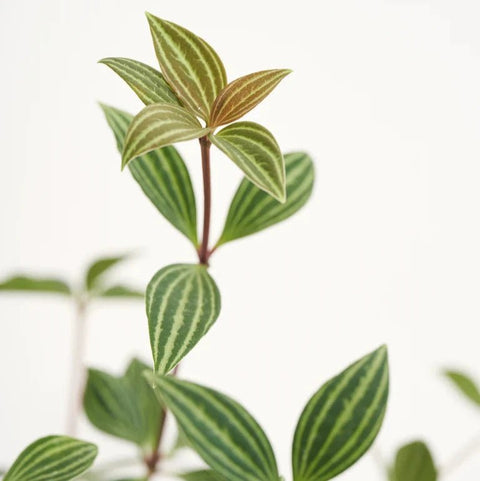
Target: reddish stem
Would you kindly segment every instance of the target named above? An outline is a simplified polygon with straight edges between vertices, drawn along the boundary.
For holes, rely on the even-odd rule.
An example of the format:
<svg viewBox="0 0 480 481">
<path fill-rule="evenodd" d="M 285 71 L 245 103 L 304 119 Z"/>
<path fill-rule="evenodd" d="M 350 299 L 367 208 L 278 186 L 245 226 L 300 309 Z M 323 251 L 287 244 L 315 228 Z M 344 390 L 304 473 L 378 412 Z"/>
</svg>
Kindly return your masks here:
<svg viewBox="0 0 480 481">
<path fill-rule="evenodd" d="M 199 139 L 201 148 L 204 196 L 204 207 L 203 230 L 202 241 L 198 250 L 199 262 L 204 265 L 208 265 L 208 261 L 211 254 L 208 247 L 210 230 L 211 206 L 211 182 L 210 159 L 210 149 L 211 143 L 207 136 L 205 136 Z"/>
</svg>

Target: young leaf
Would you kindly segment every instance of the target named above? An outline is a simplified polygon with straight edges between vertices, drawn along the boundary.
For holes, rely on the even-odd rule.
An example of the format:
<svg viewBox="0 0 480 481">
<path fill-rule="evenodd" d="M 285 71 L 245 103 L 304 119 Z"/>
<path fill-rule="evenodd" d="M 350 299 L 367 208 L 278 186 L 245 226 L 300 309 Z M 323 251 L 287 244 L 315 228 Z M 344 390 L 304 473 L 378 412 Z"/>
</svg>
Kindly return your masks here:
<svg viewBox="0 0 480 481">
<path fill-rule="evenodd" d="M 167 103 L 175 105 L 180 105 L 179 101 L 165 80 L 162 74 L 153 68 L 141 62 L 126 58 L 105 58 L 98 62 L 108 66 L 124 80 L 133 90 L 144 104 L 147 105 L 154 103 Z"/>
<path fill-rule="evenodd" d="M 133 298 L 140 299 L 144 297 L 144 293 L 140 291 L 131 288 L 127 286 L 120 285 L 116 285 L 105 289 L 97 294 L 99 297 L 108 298 Z"/>
<path fill-rule="evenodd" d="M 392 481 L 437 481 L 437 473 L 432 456 L 427 446 L 422 442 L 416 441 L 402 447 L 397 453 L 392 472 Z"/>
<path fill-rule="evenodd" d="M 133 120 L 129 127 L 125 140 L 122 156 L 122 168 L 124 168 L 132 159 L 162 147 L 178 142 L 199 138 L 207 134 L 210 130 L 202 127 L 197 118 L 187 110 L 181 107 L 169 104 L 153 104 L 144 108 Z"/>
<path fill-rule="evenodd" d="M 98 451 L 95 445 L 64 436 L 49 436 L 40 439 L 28 446 L 19 456 L 2 481 L 67 481 L 76 477 L 88 469 L 93 463 L 97 455 Z"/>
<path fill-rule="evenodd" d="M 476 383 L 470 377 L 465 374 L 458 371 L 446 370 L 444 373 L 447 378 L 451 381 L 458 391 L 462 393 L 465 397 L 478 406 L 480 406 L 480 390 Z"/>
<path fill-rule="evenodd" d="M 66 282 L 56 279 L 35 278 L 30 276 L 18 275 L 20 276 L 14 276 L 7 279 L 0 283 L 0 291 L 24 291 L 48 293 L 62 294 L 67 295 L 71 294 L 71 289 Z"/>
<path fill-rule="evenodd" d="M 217 246 L 236 239 L 255 233 L 284 220 L 296 213 L 307 201 L 312 193 L 314 180 L 314 169 L 312 159 L 305 153 L 298 152 L 285 155 L 286 177 L 286 202 L 282 205 L 246 179 L 242 181 L 231 203 L 224 228 Z"/>
<path fill-rule="evenodd" d="M 205 470 L 200 470 L 183 473 L 176 476 L 185 481 L 230 481 L 226 477 L 210 469 L 203 469 Z"/>
<path fill-rule="evenodd" d="M 100 285 L 102 278 L 106 272 L 127 258 L 124 254 L 123 256 L 119 256 L 102 258 L 95 260 L 88 268 L 85 277 L 85 286 L 89 291 L 95 289 Z"/>
<path fill-rule="evenodd" d="M 198 342 L 207 332 L 218 317 L 220 310 L 220 294 L 214 281 L 208 273 L 206 267 L 202 265 L 186 264 L 178 264 L 165 267 L 156 273 L 147 287 L 146 296 L 147 315 L 149 322 L 150 340 L 154 361 L 155 371 L 161 374 L 168 373 Z"/>
<path fill-rule="evenodd" d="M 281 80 L 291 72 L 291 70 L 281 69 L 275 70 L 267 70 L 254 73 L 238 78 L 226 86 L 220 93 L 213 104 L 209 125 L 214 126 L 218 126 L 227 124 L 239 119 L 266 98 L 271 91 L 276 87 Z"/>
<path fill-rule="evenodd" d="M 191 180 L 188 170 L 182 158 L 173 146 L 168 146 L 151 152 L 135 159 L 128 164 L 131 173 L 149 199 L 165 218 L 196 245 L 198 244 L 197 235 L 197 226 L 196 203 Z M 116 138 L 119 151 L 123 150 L 124 137 L 133 118 L 130 114 L 106 105 L 101 105 L 107 120 Z"/>
<path fill-rule="evenodd" d="M 278 469 L 272 448 L 263 430 L 246 410 L 234 400 L 214 390 L 192 383 L 179 380 L 171 376 L 159 376 L 151 375 L 150 378 L 157 388 L 159 396 L 171 411 L 188 439 L 191 445 L 210 467 L 230 481 L 279 481 Z"/>
<path fill-rule="evenodd" d="M 382 346 L 372 353 L 364 357 L 322 386 L 307 404 L 299 420 L 294 437 L 292 454 L 294 481 L 327 481 L 341 473 L 357 461 L 369 448 L 379 431 L 384 417 L 388 395 L 388 386 L 389 382 L 387 352 L 386 347 Z"/>
<path fill-rule="evenodd" d="M 210 136 L 212 142 L 229 157 L 234 161 L 252 183 L 269 194 L 282 203 L 286 201 L 286 185 L 284 160 L 278 145 L 272 134 L 261 125 L 251 122 L 238 122 L 226 127 L 216 134 Z"/>
<path fill-rule="evenodd" d="M 184 105 L 196 115 L 207 121 L 209 117 L 211 107 L 215 99 L 226 84 L 226 75 L 224 66 L 215 51 L 203 40 L 184 28 L 171 22 L 166 21 L 147 13 L 148 20 L 157 57 L 163 74 L 168 82 Z"/>
</svg>

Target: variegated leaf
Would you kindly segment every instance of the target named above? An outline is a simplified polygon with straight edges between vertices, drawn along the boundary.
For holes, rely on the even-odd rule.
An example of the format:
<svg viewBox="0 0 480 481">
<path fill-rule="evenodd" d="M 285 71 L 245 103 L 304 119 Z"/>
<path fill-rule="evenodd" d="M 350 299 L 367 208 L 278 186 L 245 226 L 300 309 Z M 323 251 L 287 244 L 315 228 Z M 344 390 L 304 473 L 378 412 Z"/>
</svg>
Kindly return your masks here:
<svg viewBox="0 0 480 481">
<path fill-rule="evenodd" d="M 369 448 L 380 430 L 386 408 L 389 382 L 387 348 L 383 346 L 361 359 L 322 386 L 307 404 L 299 420 L 295 434 L 292 453 L 294 481 L 327 481 L 341 473 L 357 461 Z"/>
<path fill-rule="evenodd" d="M 185 481 L 230 481 L 226 477 L 210 469 L 204 469 L 200 470 L 182 473 L 176 476 Z"/>
<path fill-rule="evenodd" d="M 455 386 L 459 392 L 463 394 L 469 401 L 473 402 L 476 406 L 480 406 L 480 388 L 471 377 L 459 371 L 451 370 L 447 370 L 444 374 L 451 382 Z"/>
<path fill-rule="evenodd" d="M 197 223 L 196 202 L 191 180 L 187 167 L 177 150 L 172 145 L 151 152 L 135 159 L 128 164 L 129 169 L 145 194 L 164 217 L 197 246 Z M 126 133 L 133 118 L 130 114 L 106 105 L 101 105 L 109 125 L 114 133 L 119 151 L 122 151 Z"/>
<path fill-rule="evenodd" d="M 181 104 L 165 80 L 162 74 L 155 69 L 141 62 L 126 58 L 105 58 L 98 62 L 108 66 L 124 80 L 133 90 L 145 105 L 156 103 L 165 103 L 179 105 Z"/>
<path fill-rule="evenodd" d="M 416 441 L 400 448 L 396 455 L 395 461 L 391 475 L 392 481 L 436 481 L 438 477 L 436 468 L 431 454 L 426 444 L 420 441 Z"/>
<path fill-rule="evenodd" d="M 236 239 L 255 233 L 288 218 L 298 211 L 308 200 L 313 190 L 314 176 L 314 169 L 312 160 L 308 154 L 300 152 L 285 154 L 286 178 L 286 202 L 282 205 L 247 179 L 242 181 L 231 203 L 223 231 L 219 240 L 217 246 Z"/>
<path fill-rule="evenodd" d="M 0 282 L 0 291 L 21 291 L 30 292 L 47 293 L 67 295 L 71 295 L 71 290 L 68 284 L 60 279 L 48 278 L 40 278 L 24 275 L 16 275 L 4 280 L 5 281 Z"/>
<path fill-rule="evenodd" d="M 212 389 L 168 376 L 158 376 L 152 375 L 151 378 L 161 399 L 172 412 L 191 445 L 210 467 L 230 481 L 276 481 L 280 479 L 274 454 L 271 445 L 262 429 L 249 413 L 234 400 Z"/>
<path fill-rule="evenodd" d="M 286 201 L 286 190 L 285 167 L 283 156 L 275 139 L 271 133 L 261 125 L 251 122 L 238 122 L 226 127 L 216 134 L 210 136 L 211 141 L 231 159 L 236 163 L 250 181 L 262 190 L 266 192 L 282 203 Z"/>
<path fill-rule="evenodd" d="M 98 451 L 95 445 L 64 436 L 47 436 L 36 441 L 27 447 L 19 456 L 2 481 L 68 481 L 76 477 L 88 469 L 93 463 L 97 455 Z"/>
<path fill-rule="evenodd" d="M 218 126 L 227 124 L 239 119 L 262 101 L 278 84 L 292 70 L 280 69 L 267 70 L 254 73 L 238 78 L 229 84 L 223 89 L 215 100 L 211 112 L 209 125 L 214 126 Z"/>
<path fill-rule="evenodd" d="M 207 332 L 218 317 L 220 310 L 220 294 L 214 281 L 208 273 L 205 266 L 193 264 L 178 264 L 165 267 L 156 273 L 147 287 L 146 296 L 147 315 L 149 322 L 150 341 L 154 360 L 155 371 L 161 374 L 169 372 L 197 343 Z"/>
<path fill-rule="evenodd" d="M 162 147 L 178 142 L 199 138 L 208 134 L 210 130 L 202 127 L 197 118 L 187 110 L 181 107 L 169 104 L 151 104 L 143 109 L 132 121 L 126 134 L 122 156 L 122 168 L 124 168 L 132 159 Z"/>
<path fill-rule="evenodd" d="M 148 20 L 157 57 L 163 74 L 170 85 L 184 105 L 196 115 L 207 121 L 209 117 L 211 107 L 215 99 L 226 84 L 226 75 L 224 66 L 215 51 L 205 41 L 186 29 L 171 22 L 166 21 L 147 13 Z"/>
</svg>

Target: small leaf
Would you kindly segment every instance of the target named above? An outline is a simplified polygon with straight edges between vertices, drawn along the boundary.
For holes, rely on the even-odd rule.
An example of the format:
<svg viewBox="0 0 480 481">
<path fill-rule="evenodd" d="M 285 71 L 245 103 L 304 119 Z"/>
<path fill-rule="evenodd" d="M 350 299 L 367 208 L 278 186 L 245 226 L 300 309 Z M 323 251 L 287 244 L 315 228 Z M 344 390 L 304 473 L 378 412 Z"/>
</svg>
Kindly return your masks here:
<svg viewBox="0 0 480 481">
<path fill-rule="evenodd" d="M 123 256 L 107 257 L 98 259 L 91 263 L 87 270 L 85 277 L 85 287 L 90 291 L 96 288 L 100 285 L 103 276 L 112 268 L 127 258 L 124 254 Z"/>
<path fill-rule="evenodd" d="M 105 58 L 98 62 L 108 66 L 124 80 L 133 90 L 145 105 L 156 103 L 168 103 L 176 105 L 180 105 L 179 101 L 165 80 L 162 74 L 153 68 L 141 62 L 126 58 Z"/>
<path fill-rule="evenodd" d="M 0 291 L 25 291 L 49 293 L 54 293 L 68 295 L 71 293 L 70 287 L 63 281 L 56 279 L 35 278 L 30 276 L 19 275 L 11 277 L 0 283 Z"/>
<path fill-rule="evenodd" d="M 480 389 L 471 377 L 461 372 L 452 370 L 446 370 L 444 373 L 445 375 L 453 384 L 465 397 L 478 406 L 480 406 Z"/>
<path fill-rule="evenodd" d="M 397 453 L 392 473 L 392 481 L 437 481 L 437 473 L 432 456 L 427 446 L 422 442 L 416 441 L 402 447 Z"/>
<path fill-rule="evenodd" d="M 144 299 L 144 293 L 135 289 L 131 288 L 127 286 L 120 285 L 116 285 L 108 288 L 96 294 L 100 297 L 109 298 L 129 298 Z"/>
<path fill-rule="evenodd" d="M 208 273 L 206 267 L 202 265 L 186 264 L 178 264 L 168 266 L 158 271 L 147 286 L 146 297 L 147 314 L 149 322 L 150 339 L 156 372 L 164 374 L 170 371 L 198 342 L 207 332 L 218 317 L 220 310 L 220 294 L 214 281 Z"/>
<path fill-rule="evenodd" d="M 3 479 L 3 481 L 67 481 L 76 477 L 88 469 L 93 463 L 97 455 L 98 451 L 95 445 L 64 436 L 49 436 L 40 439 L 31 444 L 22 452 Z"/>
<path fill-rule="evenodd" d="M 267 97 L 283 78 L 289 74 L 292 70 L 280 69 L 275 70 L 267 70 L 254 73 L 238 78 L 229 84 L 220 92 L 213 105 L 209 124 L 212 126 L 218 126 L 227 124 L 237 120 L 247 113 Z"/>
<path fill-rule="evenodd" d="M 202 127 L 200 123 L 196 117 L 185 109 L 181 107 L 169 104 L 153 104 L 144 108 L 133 120 L 129 127 L 125 140 L 122 156 L 122 169 L 134 158 L 150 152 L 154 150 L 177 142 L 189 140 L 205 136 L 210 130 Z"/>
<path fill-rule="evenodd" d="M 368 449 L 374 440 L 380 429 L 386 409 L 389 382 L 387 352 L 386 347 L 382 347 L 361 359 L 322 386 L 307 404 L 299 420 L 294 437 L 292 456 L 294 477 L 294 481 L 327 481 L 341 473 L 357 461 Z"/>
<path fill-rule="evenodd" d="M 162 215 L 191 241 L 196 246 L 198 242 L 197 237 L 197 225 L 196 202 L 191 180 L 188 170 L 182 158 L 173 146 L 169 146 L 151 152 L 135 159 L 128 164 L 131 173 L 146 195 Z M 124 137 L 133 118 L 130 114 L 106 105 L 101 105 L 107 120 L 116 138 L 119 151 L 123 150 Z"/>
<path fill-rule="evenodd" d="M 205 470 L 200 470 L 183 473 L 176 476 L 185 481 L 230 481 L 226 477 L 210 469 L 203 469 Z"/>
<path fill-rule="evenodd" d="M 276 461 L 271 445 L 262 429 L 247 411 L 234 400 L 214 390 L 192 383 L 179 380 L 171 376 L 160 376 L 150 375 L 149 377 L 158 389 L 159 396 L 171 411 L 187 437 L 191 445 L 210 467 L 230 481 L 279 481 L 279 476 Z"/>
<path fill-rule="evenodd" d="M 220 59 L 211 46 L 188 30 L 171 22 L 166 21 L 147 13 L 148 20 L 158 61 L 162 72 L 169 84 L 186 107 L 206 121 L 209 117 L 211 106 L 219 93 L 227 83 L 225 69 Z"/>
<path fill-rule="evenodd" d="M 282 203 L 286 201 L 286 185 L 284 160 L 278 145 L 272 134 L 261 125 L 251 122 L 237 122 L 223 129 L 215 135 L 210 136 L 211 141 L 231 159 L 236 163 L 250 181 Z"/>
<path fill-rule="evenodd" d="M 296 213 L 307 201 L 312 193 L 314 180 L 314 167 L 311 159 L 307 154 L 299 152 L 285 155 L 286 175 L 286 186 L 287 198 L 285 204 L 280 204 L 270 196 L 246 179 L 242 181 L 232 201 L 221 237 L 217 243 L 217 246 L 236 239 L 255 233 L 284 220 Z"/>
</svg>

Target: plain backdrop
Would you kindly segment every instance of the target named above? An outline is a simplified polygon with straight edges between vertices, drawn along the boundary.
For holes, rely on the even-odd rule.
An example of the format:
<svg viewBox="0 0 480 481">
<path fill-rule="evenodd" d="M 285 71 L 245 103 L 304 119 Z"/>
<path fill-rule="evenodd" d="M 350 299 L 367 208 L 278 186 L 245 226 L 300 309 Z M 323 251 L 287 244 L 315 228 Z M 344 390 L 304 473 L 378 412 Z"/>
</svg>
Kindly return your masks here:
<svg viewBox="0 0 480 481">
<path fill-rule="evenodd" d="M 223 247 L 213 258 L 211 272 L 222 291 L 223 307 L 218 322 L 182 365 L 182 377 L 210 385 L 235 397 L 253 413 L 272 440 L 283 474 L 290 480 L 290 446 L 295 423 L 307 399 L 325 380 L 365 353 L 386 342 L 390 348 L 391 392 L 387 419 L 375 446 L 387 461 L 401 443 L 417 438 L 428 440 L 439 464 L 444 464 L 480 430 L 480 413 L 461 399 L 439 374 L 444 366 L 460 367 L 480 378 L 479 348 L 480 230 L 479 225 L 480 129 L 480 6 L 476 0 L 227 1 L 0 0 L 0 220 L 1 226 L 0 275 L 24 271 L 41 275 L 55 274 L 78 282 L 87 263 L 96 256 L 134 251 L 136 256 L 116 272 L 116 277 L 142 287 L 162 265 L 196 260 L 189 243 L 158 214 L 127 172 L 120 173 L 120 159 L 97 100 L 137 113 L 142 104 L 115 74 L 96 61 L 107 56 L 126 56 L 156 65 L 144 10 L 183 25 L 209 41 L 223 58 L 230 80 L 253 71 L 277 67 L 295 70 L 248 118 L 266 125 L 275 135 L 284 151 L 306 150 L 315 158 L 316 192 L 302 212 L 281 225 Z M 0 295 L 0 466 L 7 466 L 25 445 L 39 436 L 64 430 L 70 357 L 72 308 L 62 299 L 20 295 Z M 151 360 L 143 302 L 111 302 L 95 304 L 89 315 L 88 364 L 119 373 L 133 355 Z M 213 151 L 213 238 L 219 233 L 231 197 L 242 174 L 221 152 Z M 134 453 L 130 445 L 101 434 L 83 421 L 79 435 L 101 443 L 100 463 Z M 373 456 L 368 455 L 339 480 L 383 480 Z M 201 200 L 199 150 L 194 141 L 180 144 Z M 467 481 L 479 478 L 479 454 L 444 479 Z"/>
</svg>

